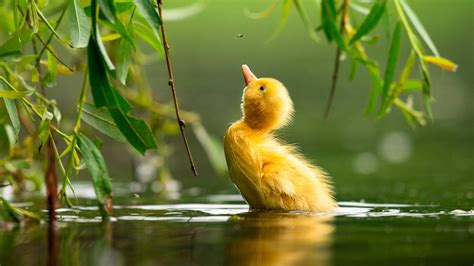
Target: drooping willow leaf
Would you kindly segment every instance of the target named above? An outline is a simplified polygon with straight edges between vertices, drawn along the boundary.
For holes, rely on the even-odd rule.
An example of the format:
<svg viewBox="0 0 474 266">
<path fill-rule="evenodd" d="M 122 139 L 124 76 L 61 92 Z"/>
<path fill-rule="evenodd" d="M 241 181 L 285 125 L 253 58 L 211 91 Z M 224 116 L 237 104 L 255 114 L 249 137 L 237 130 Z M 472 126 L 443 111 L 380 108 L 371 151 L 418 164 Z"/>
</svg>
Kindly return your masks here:
<svg viewBox="0 0 474 266">
<path fill-rule="evenodd" d="M 153 30 L 158 32 L 162 22 L 161 18 L 157 11 L 157 10 L 153 5 L 150 0 L 133 0 L 140 14 L 142 15 Z"/>
<path fill-rule="evenodd" d="M 126 40 L 122 38 L 120 41 L 117 52 L 117 70 L 116 72 L 118 80 L 124 85 L 126 85 L 126 81 L 128 74 L 130 65 L 132 61 L 132 57 L 134 52 L 134 47 L 131 43 Z M 134 23 L 130 22 L 127 28 L 128 34 L 133 37 L 134 31 L 133 24 Z"/>
<path fill-rule="evenodd" d="M 97 0 L 101 10 L 108 21 L 114 23 L 116 19 L 116 9 L 115 7 L 114 0 Z"/>
<path fill-rule="evenodd" d="M 458 65 L 451 61 L 447 59 L 442 57 L 428 56 L 424 56 L 422 59 L 426 62 L 430 63 L 437 66 L 441 68 L 449 71 L 454 72 L 457 70 Z"/>
<path fill-rule="evenodd" d="M 146 22 L 144 18 L 137 14 L 134 17 L 133 21 L 134 33 L 139 37 L 145 41 L 150 45 L 158 52 L 161 57 L 164 57 L 164 52 L 160 37 L 158 31 L 152 29 L 148 23 Z"/>
<path fill-rule="evenodd" d="M 99 48 L 92 38 L 91 39 L 88 48 L 89 76 L 90 83 L 93 96 L 96 107 L 107 107 L 115 123 L 127 140 L 136 150 L 143 154 L 148 149 L 156 148 L 156 144 L 151 131 L 147 124 L 143 121 L 128 114 L 132 108 L 130 104 L 124 99 L 112 85 L 108 78 L 104 63 L 101 58 Z"/>
<path fill-rule="evenodd" d="M 382 89 L 382 101 L 380 112 L 382 112 L 389 95 L 389 89 L 393 79 L 394 74 L 396 69 L 398 57 L 400 49 L 401 31 L 401 24 L 397 22 L 395 29 L 393 33 L 392 40 L 390 47 L 389 54 L 386 67 L 384 82 Z"/>
<path fill-rule="evenodd" d="M 81 117 L 85 122 L 99 131 L 111 137 L 120 142 L 125 143 L 126 139 L 120 131 L 106 108 L 95 108 L 92 104 L 84 103 L 83 108 L 83 112 Z"/>
<path fill-rule="evenodd" d="M 92 39 L 97 46 L 98 50 L 100 51 L 100 55 L 105 63 L 106 66 L 109 71 L 111 71 L 115 70 L 115 67 L 108 55 L 108 54 L 102 41 L 97 20 L 98 11 L 97 8 L 97 4 L 96 0 L 92 0 L 91 2 L 92 22 L 92 28 L 93 34 L 92 34 L 90 39 Z M 90 40 L 89 42 L 88 49 L 91 45 L 91 41 Z"/>
<path fill-rule="evenodd" d="M 16 106 L 14 100 L 3 97 L 4 99 L 5 106 L 11 122 L 13 128 L 15 133 L 15 139 L 17 140 L 21 128 L 18 114 Z M 3 85 L 0 81 L 0 98 L 2 98 L 1 96 L 2 92 L 14 92 L 5 90 Z"/>
<path fill-rule="evenodd" d="M 360 26 L 355 34 L 351 39 L 349 43 L 351 45 L 367 34 L 374 29 L 384 13 L 385 9 L 386 1 L 379 1 L 374 4 L 369 13 Z"/>
<path fill-rule="evenodd" d="M 305 9 L 301 0 L 294 0 L 294 3 L 297 10 L 309 35 L 311 39 L 317 42 L 319 42 L 319 38 L 317 34 L 312 25 L 308 15 Z"/>
<path fill-rule="evenodd" d="M 71 0 L 68 9 L 68 13 L 69 23 L 68 28 L 71 41 L 73 47 L 78 48 L 82 48 L 87 46 L 89 40 L 91 29 L 90 19 L 86 15 L 83 8 L 80 5 L 80 0 Z"/>
<path fill-rule="evenodd" d="M 335 5 L 333 0 L 323 0 L 321 3 L 321 7 L 324 12 L 322 10 L 322 16 L 321 18 L 322 22 L 322 26 L 326 34 L 327 38 L 330 42 L 334 40 L 340 48 L 346 51 L 348 50 L 347 45 L 343 37 L 337 24 L 335 9 L 334 5 Z"/>
<path fill-rule="evenodd" d="M 112 211 L 112 188 L 110 179 L 106 165 L 104 160 L 99 150 L 92 141 L 83 134 L 79 134 L 78 139 L 78 144 L 81 150 L 82 158 L 88 169 L 91 174 L 92 182 L 98 203 L 99 209 L 101 212 L 103 217 L 109 217 Z"/>
<path fill-rule="evenodd" d="M 322 0 L 321 3 L 321 26 L 325 34 L 328 41 L 331 42 L 333 38 L 331 32 L 330 28 L 328 28 L 332 25 L 328 25 L 333 21 L 335 24 L 336 18 L 336 9 L 335 5 L 334 0 Z M 336 24 L 334 26 L 337 28 Z"/>
<path fill-rule="evenodd" d="M 435 56 L 440 57 L 439 53 L 437 49 L 423 25 L 416 15 L 415 13 L 410 7 L 404 0 L 400 0 L 400 3 L 408 17 L 417 31 L 420 35 L 423 40 L 431 50 Z"/>
<path fill-rule="evenodd" d="M 57 60 L 55 56 L 48 50 L 47 53 L 47 60 L 48 64 L 47 67 L 47 71 L 43 81 L 44 81 L 44 84 L 48 87 L 52 87 L 56 85 L 57 69 Z"/>
</svg>

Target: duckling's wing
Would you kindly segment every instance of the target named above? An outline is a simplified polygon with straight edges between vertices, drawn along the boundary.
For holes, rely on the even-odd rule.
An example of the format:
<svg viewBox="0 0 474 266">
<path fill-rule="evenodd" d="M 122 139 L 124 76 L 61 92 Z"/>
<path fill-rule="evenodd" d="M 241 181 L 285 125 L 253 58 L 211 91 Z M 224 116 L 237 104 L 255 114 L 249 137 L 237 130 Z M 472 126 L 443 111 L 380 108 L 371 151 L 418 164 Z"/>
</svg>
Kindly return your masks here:
<svg viewBox="0 0 474 266">
<path fill-rule="evenodd" d="M 252 145 L 248 138 L 243 134 L 229 130 L 225 136 L 224 149 L 230 177 L 252 208 L 262 208 L 262 200 L 260 195 L 261 179 L 262 174 L 261 171 L 261 157 Z"/>
</svg>

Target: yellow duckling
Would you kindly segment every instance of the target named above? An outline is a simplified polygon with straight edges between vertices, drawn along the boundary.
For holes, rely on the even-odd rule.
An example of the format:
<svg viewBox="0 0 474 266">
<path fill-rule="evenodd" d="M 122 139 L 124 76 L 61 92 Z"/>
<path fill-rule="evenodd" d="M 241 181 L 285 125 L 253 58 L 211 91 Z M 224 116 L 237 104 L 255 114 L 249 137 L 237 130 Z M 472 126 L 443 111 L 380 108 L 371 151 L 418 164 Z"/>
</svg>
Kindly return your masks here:
<svg viewBox="0 0 474 266">
<path fill-rule="evenodd" d="M 332 187 L 325 172 L 307 161 L 298 153 L 294 147 L 283 143 L 274 136 L 271 132 L 288 124 L 292 116 L 293 110 L 293 104 L 287 90 L 280 81 L 270 78 L 257 78 L 245 64 L 242 68 L 246 86 L 244 90 L 241 108 L 244 116 L 230 126 L 225 136 L 224 147 L 227 164 L 229 169 L 230 177 L 252 209 L 291 210 L 297 210 L 313 212 L 329 212 L 334 210 L 337 205 L 333 197 Z"/>
</svg>

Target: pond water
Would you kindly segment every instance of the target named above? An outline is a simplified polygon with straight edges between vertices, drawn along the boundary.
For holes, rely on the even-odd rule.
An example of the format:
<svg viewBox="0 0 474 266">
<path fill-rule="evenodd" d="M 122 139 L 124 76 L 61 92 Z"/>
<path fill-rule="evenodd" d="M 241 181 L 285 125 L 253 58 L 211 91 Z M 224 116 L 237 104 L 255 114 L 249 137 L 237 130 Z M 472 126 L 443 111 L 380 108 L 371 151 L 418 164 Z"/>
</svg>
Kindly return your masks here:
<svg viewBox="0 0 474 266">
<path fill-rule="evenodd" d="M 51 229 L 47 224 L 31 225 L 15 228 L 2 228 L 0 232 L 0 265 L 210 265 L 379 265 L 383 264 L 400 265 L 472 265 L 474 261 L 474 211 L 446 208 L 436 205 L 428 205 L 356 202 L 339 202 L 339 208 L 332 213 L 278 212 L 250 212 L 239 194 L 197 196 L 192 201 L 187 199 L 167 200 L 167 204 L 162 204 L 154 197 L 120 194 L 119 188 L 112 220 L 103 222 L 91 198 L 91 188 L 85 185 L 76 186 L 80 204 L 71 209 L 63 208 L 58 210 L 58 225 Z M 34 209 L 38 202 L 34 199 L 22 204 L 25 208 Z"/>
</svg>

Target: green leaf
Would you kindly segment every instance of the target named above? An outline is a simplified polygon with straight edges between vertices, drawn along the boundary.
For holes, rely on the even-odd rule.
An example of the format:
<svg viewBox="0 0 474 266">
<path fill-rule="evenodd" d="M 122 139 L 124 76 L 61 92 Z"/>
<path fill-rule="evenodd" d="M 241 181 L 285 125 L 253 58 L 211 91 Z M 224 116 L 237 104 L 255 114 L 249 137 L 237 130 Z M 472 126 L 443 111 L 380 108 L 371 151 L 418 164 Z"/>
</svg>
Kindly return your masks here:
<svg viewBox="0 0 474 266">
<path fill-rule="evenodd" d="M 314 30 L 308 15 L 306 12 L 305 8 L 304 8 L 302 3 L 301 0 L 294 0 L 294 3 L 297 10 L 300 16 L 311 39 L 317 42 L 319 42 L 319 38 L 315 30 Z"/>
<path fill-rule="evenodd" d="M 372 82 L 372 86 L 371 93 L 370 95 L 368 104 L 365 111 L 366 115 L 368 115 L 372 112 L 376 102 L 377 97 L 380 92 L 382 88 L 382 82 L 380 76 L 380 71 L 378 66 L 374 64 L 366 63 L 363 60 L 365 66 L 369 72 L 369 76 Z"/>
<path fill-rule="evenodd" d="M 21 55 L 22 53 L 21 49 L 21 45 L 27 42 L 31 39 L 32 33 L 30 29 L 19 34 L 15 33 L 6 41 L 0 46 L 0 58 L 5 57 L 17 57 Z"/>
<path fill-rule="evenodd" d="M 55 103 L 52 108 L 53 108 L 53 115 L 57 123 L 58 127 L 59 127 L 62 117 L 61 111 L 59 109 Z"/>
<path fill-rule="evenodd" d="M 45 76 L 43 81 L 47 87 L 53 87 L 56 85 L 57 69 L 57 60 L 48 49 L 47 54 L 48 64 L 47 68 L 47 72 Z"/>
<path fill-rule="evenodd" d="M 408 104 L 402 101 L 398 98 L 394 99 L 394 103 L 402 113 L 411 127 L 414 129 L 415 125 L 413 121 L 415 121 L 423 127 L 426 123 L 423 113 L 419 111 L 415 110 L 411 107 L 411 104 Z"/>
<path fill-rule="evenodd" d="M 415 52 L 412 50 L 408 59 L 400 75 L 400 77 L 398 81 L 395 85 L 394 87 L 389 94 L 389 100 L 384 102 L 382 106 L 381 110 L 378 115 L 379 117 L 386 113 L 387 111 L 393 103 L 395 99 L 399 97 L 400 93 L 405 90 L 406 87 L 408 82 L 415 62 Z M 419 84 L 421 89 L 421 82 L 418 81 Z"/>
<path fill-rule="evenodd" d="M 82 134 L 78 134 L 78 143 L 82 154 L 82 158 L 91 174 L 92 182 L 98 203 L 99 210 L 104 218 L 109 217 L 112 211 L 112 188 L 111 183 L 106 165 L 104 160 L 99 150 L 89 138 Z"/>
<path fill-rule="evenodd" d="M 37 14 L 43 22 L 49 29 L 58 39 L 62 41 L 63 40 L 59 34 L 58 34 L 54 28 L 49 22 L 42 12 L 41 11 L 37 5 L 35 1 L 31 1 L 32 4 Z M 35 13 L 34 11 L 33 13 Z"/>
<path fill-rule="evenodd" d="M 39 27 L 40 22 L 39 24 L 38 12 L 36 12 L 36 9 L 38 9 L 35 2 L 29 1 L 28 0 L 29 4 L 27 8 L 27 12 L 31 15 L 30 17 L 30 21 L 29 23 L 31 26 L 33 33 L 38 33 Z"/>
<path fill-rule="evenodd" d="M 349 76 L 349 80 L 354 80 L 356 74 L 358 69 L 359 63 L 359 61 L 353 58 L 352 57 L 351 66 L 351 70 Z"/>
<path fill-rule="evenodd" d="M 418 91 L 422 90 L 422 83 L 418 80 L 408 80 L 402 90 L 403 92 L 407 92 Z"/>
<path fill-rule="evenodd" d="M 330 26 L 329 24 L 332 23 L 334 28 L 335 26 L 337 32 L 337 26 L 335 25 L 334 24 L 336 20 L 336 10 L 334 0 L 322 0 L 321 3 L 321 26 L 324 31 L 325 34 L 328 41 L 331 42 L 333 38 L 331 33 Z"/>
<path fill-rule="evenodd" d="M 385 74 L 384 81 L 382 89 L 382 104 L 379 113 L 383 112 L 383 108 L 385 104 L 388 99 L 389 94 L 388 94 L 390 86 L 391 85 L 396 68 L 400 49 L 401 31 L 401 24 L 397 23 L 393 34 L 387 62 Z"/>
<path fill-rule="evenodd" d="M 117 70 L 116 72 L 118 80 L 124 85 L 126 85 L 126 81 L 128 74 L 134 51 L 134 47 L 130 44 L 130 42 L 122 38 L 119 44 L 119 46 L 117 52 Z M 134 34 L 133 29 L 133 23 L 129 23 L 128 28 L 128 34 L 131 36 L 135 35 Z"/>
<path fill-rule="evenodd" d="M 348 50 L 347 45 L 343 37 L 338 28 L 337 22 L 336 19 L 336 14 L 335 14 L 332 6 L 334 5 L 333 0 L 326 0 L 322 2 L 322 6 L 325 10 L 325 14 L 322 23 L 323 28 L 325 33 L 331 37 L 327 39 L 331 42 L 333 40 L 337 43 L 340 48 L 346 51 Z"/>
<path fill-rule="evenodd" d="M 1 204 L 0 211 L 0 220 L 13 221 L 11 222 L 20 223 L 21 221 L 21 215 L 15 210 L 11 204 L 2 197 L 0 197 Z"/>
<path fill-rule="evenodd" d="M 149 0 L 133 0 L 140 14 L 144 17 L 146 21 L 154 31 L 158 32 L 162 22 L 160 17 L 155 6 L 153 6 L 152 2 Z"/>
<path fill-rule="evenodd" d="M 267 8 L 259 12 L 252 12 L 247 9 L 244 10 L 245 14 L 250 18 L 255 19 L 261 19 L 269 16 L 274 10 L 278 5 L 278 3 L 281 1 L 277 0 L 273 0 L 270 6 Z"/>
<path fill-rule="evenodd" d="M 88 103 L 84 103 L 83 108 L 83 113 L 81 117 L 85 122 L 99 131 L 107 135 L 120 142 L 125 143 L 126 139 L 117 127 L 110 114 L 105 108 L 101 108 L 97 109 L 93 105 Z"/>
<path fill-rule="evenodd" d="M 92 27 L 93 33 L 91 36 L 94 41 L 96 44 L 100 52 L 101 53 L 96 56 L 101 56 L 106 65 L 108 70 L 111 71 L 115 70 L 115 67 L 112 62 L 106 50 L 101 38 L 99 28 L 97 21 L 97 5 L 96 0 L 92 0 L 91 2 L 92 14 Z M 89 43 L 88 47 L 89 45 L 90 47 L 90 41 Z"/>
<path fill-rule="evenodd" d="M 434 118 L 431 106 L 431 102 L 432 100 L 430 95 L 425 93 L 423 95 L 423 101 L 424 107 L 428 115 L 428 117 L 432 123 L 434 120 Z"/>
<path fill-rule="evenodd" d="M 385 0 L 383 1 L 379 1 L 375 3 L 371 9 L 369 14 L 362 23 L 355 34 L 351 39 L 349 43 L 351 45 L 367 34 L 374 29 L 384 13 L 386 1 Z"/>
<path fill-rule="evenodd" d="M 9 148 L 14 146 L 17 141 L 17 137 L 15 134 L 13 127 L 9 124 L 4 124 L 3 127 L 0 123 L 0 148 Z M 7 144 L 8 142 L 8 146 Z"/>
<path fill-rule="evenodd" d="M 36 214 L 21 208 L 15 206 L 11 204 L 6 200 L 2 197 L 0 197 L 0 203 L 1 201 L 0 210 L 0 221 L 3 220 L 11 221 L 16 223 L 20 223 L 23 217 L 27 217 L 38 221 L 40 220 L 40 216 Z"/>
<path fill-rule="evenodd" d="M 279 19 L 278 24 L 276 27 L 269 40 L 271 40 L 270 41 L 274 39 L 280 34 L 287 22 L 290 10 L 291 10 L 291 5 L 293 4 L 293 0 L 284 0 L 283 5 Z"/>
<path fill-rule="evenodd" d="M 5 165 L 4 165 L 7 170 L 11 172 L 17 171 L 19 169 L 25 169 L 30 168 L 30 161 L 27 159 L 19 159 L 17 160 L 12 160 L 5 163 Z"/>
<path fill-rule="evenodd" d="M 108 79 L 104 64 L 99 55 L 99 49 L 96 44 L 91 40 L 88 48 L 89 78 L 93 96 L 96 107 L 101 107 L 106 106 L 117 126 L 128 141 L 136 150 L 143 154 L 144 154 L 147 149 L 156 148 L 156 144 L 152 133 L 150 129 L 144 121 L 128 115 L 132 108 L 130 105 L 118 92 L 110 83 Z"/>
<path fill-rule="evenodd" d="M 18 140 L 18 137 L 20 130 L 21 127 L 17 110 L 14 100 L 6 98 L 4 98 L 5 106 L 8 114 L 15 133 L 15 140 Z M 0 96 L 1 98 L 1 93 L 6 91 L 3 86 L 4 85 L 0 83 Z"/>
<path fill-rule="evenodd" d="M 361 5 L 355 3 L 351 1 L 350 3 L 350 7 L 355 11 L 363 15 L 368 15 L 370 12 L 371 11 L 367 8 Z"/>
<path fill-rule="evenodd" d="M 71 0 L 68 9 L 69 24 L 68 28 L 72 45 L 73 47 L 78 48 L 82 48 L 87 46 L 91 31 L 91 24 L 90 20 L 86 15 L 83 8 L 80 5 L 80 0 Z"/>
<path fill-rule="evenodd" d="M 15 33 L 13 36 L 0 46 L 0 58 L 5 57 L 12 56 L 16 57 L 22 55 L 20 42 Z"/>
<path fill-rule="evenodd" d="M 99 4 L 100 8 L 107 20 L 113 23 L 116 21 L 116 9 L 114 4 L 114 0 L 97 0 Z"/>
<path fill-rule="evenodd" d="M 43 118 L 38 127 L 38 138 L 40 142 L 40 149 L 47 140 L 50 135 L 50 119 L 47 119 L 46 117 L 44 118 Z"/>
<path fill-rule="evenodd" d="M 116 14 L 121 14 L 126 12 L 134 8 L 135 6 L 135 4 L 131 2 L 115 2 Z M 83 7 L 84 13 L 85 11 L 86 16 L 91 16 L 91 7 L 90 5 Z M 105 18 L 105 15 L 104 16 Z"/>
<path fill-rule="evenodd" d="M 31 95 L 34 92 L 30 91 L 12 91 L 0 90 L 0 98 L 15 99 L 23 98 L 23 97 Z"/>
<path fill-rule="evenodd" d="M 438 51 L 426 30 L 416 15 L 410 7 L 404 0 L 399 1 L 405 12 L 408 17 L 421 37 L 427 45 L 431 50 L 435 56 L 439 57 L 440 56 Z"/>
<path fill-rule="evenodd" d="M 129 42 L 130 45 L 134 48 L 135 48 L 134 41 L 133 39 L 125 27 L 119 19 L 116 19 L 114 23 L 109 23 L 111 22 L 104 21 L 104 24 L 112 29 L 120 35 L 122 39 L 124 39 Z"/>
<path fill-rule="evenodd" d="M 164 52 L 160 37 L 157 31 L 153 30 L 146 22 L 145 19 L 140 16 L 136 15 L 135 16 L 133 20 L 134 30 L 134 31 L 137 35 L 153 47 L 158 53 L 161 57 L 164 57 Z"/>
<path fill-rule="evenodd" d="M 128 11 L 133 9 L 135 6 L 136 5 L 132 2 L 115 2 L 116 10 L 116 14 L 120 14 Z"/>
</svg>

